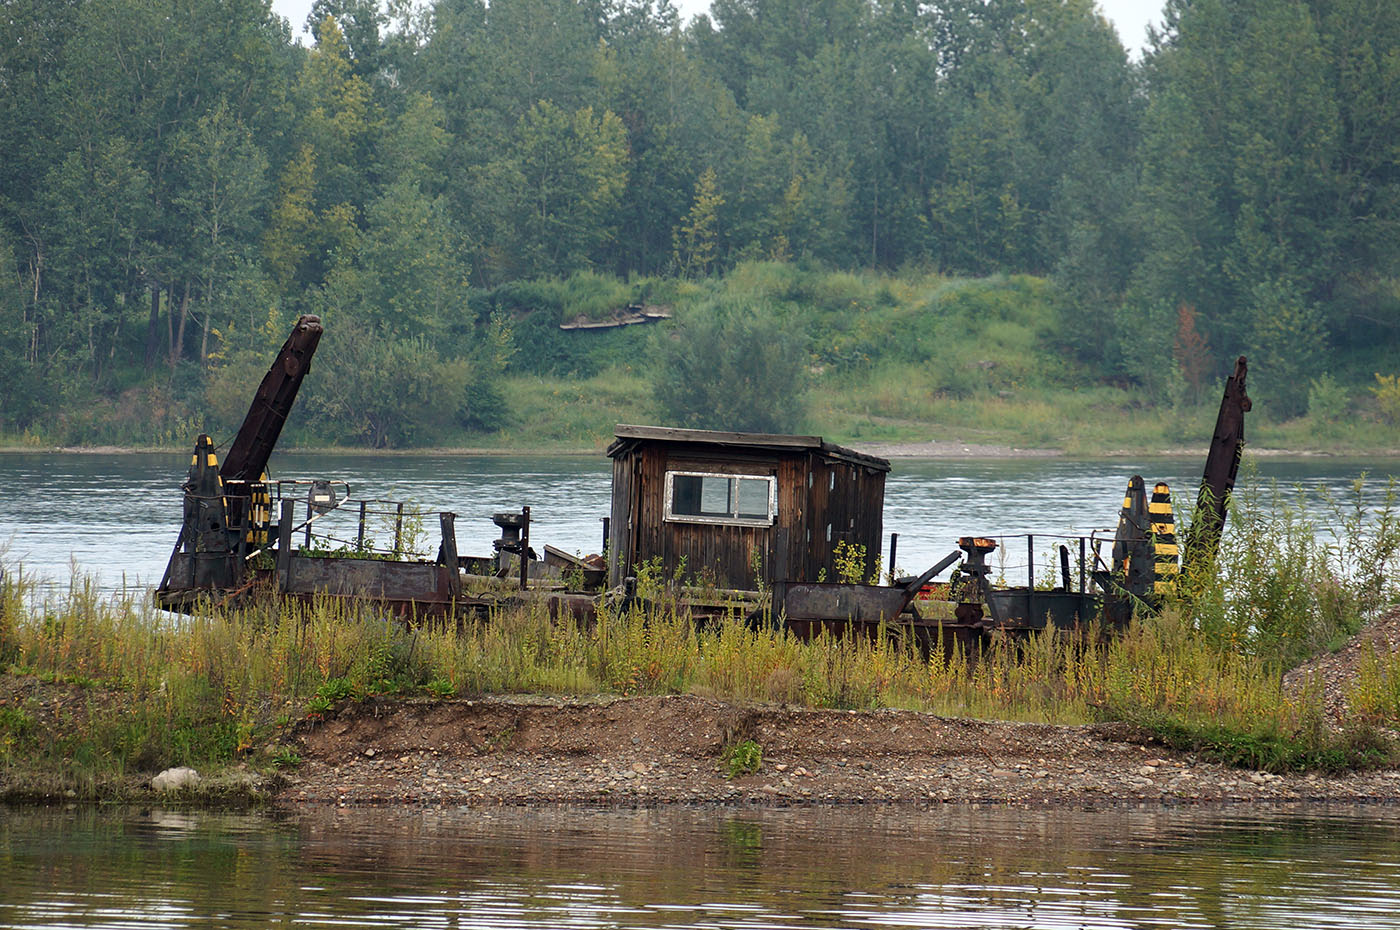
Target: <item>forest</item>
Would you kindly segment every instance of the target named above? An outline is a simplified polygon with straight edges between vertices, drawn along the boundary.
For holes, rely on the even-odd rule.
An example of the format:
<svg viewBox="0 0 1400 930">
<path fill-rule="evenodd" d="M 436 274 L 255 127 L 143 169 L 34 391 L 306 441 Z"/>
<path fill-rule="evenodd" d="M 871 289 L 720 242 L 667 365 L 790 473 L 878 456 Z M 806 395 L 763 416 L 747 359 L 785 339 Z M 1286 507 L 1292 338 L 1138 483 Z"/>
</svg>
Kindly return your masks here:
<svg viewBox="0 0 1400 930">
<path fill-rule="evenodd" d="M 316 0 L 312 43 L 302 46 L 265 0 L 4 0 L 0 48 L 0 437 L 9 445 L 109 443 L 184 447 L 200 429 L 219 435 L 237 425 L 263 369 L 299 313 L 320 314 L 328 329 L 290 439 L 343 446 L 596 445 L 617 421 L 824 432 L 838 439 L 923 437 L 948 427 L 1084 451 L 1123 443 L 1093 424 L 1141 420 L 1143 442 L 1193 439 L 1233 358 L 1248 354 L 1260 413 L 1283 444 L 1400 445 L 1400 6 L 1392 0 L 1168 0 L 1146 51 L 1132 59 L 1092 0 L 715 0 L 708 14 L 683 23 L 669 0 Z M 558 329 L 569 319 L 605 319 L 631 303 L 667 308 L 670 320 L 594 333 Z"/>
</svg>

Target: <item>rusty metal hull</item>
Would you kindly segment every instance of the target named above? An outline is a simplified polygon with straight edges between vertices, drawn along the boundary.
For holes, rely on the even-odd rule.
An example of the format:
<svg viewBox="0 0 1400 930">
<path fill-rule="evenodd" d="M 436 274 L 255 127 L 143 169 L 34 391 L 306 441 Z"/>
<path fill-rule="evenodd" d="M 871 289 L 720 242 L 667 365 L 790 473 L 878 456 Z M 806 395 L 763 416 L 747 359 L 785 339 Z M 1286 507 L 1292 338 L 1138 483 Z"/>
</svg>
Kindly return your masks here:
<svg viewBox="0 0 1400 930">
<path fill-rule="evenodd" d="M 492 602 L 462 594 L 453 569 L 439 564 L 292 554 L 279 568 L 258 568 L 247 573 L 238 588 L 216 589 L 205 586 L 160 589 L 155 596 L 158 607 L 179 612 L 191 612 L 201 605 L 230 605 L 269 595 L 304 601 L 331 599 L 369 603 L 382 607 L 386 612 L 403 617 L 446 616 L 458 611 L 482 609 Z M 176 554 L 176 561 L 194 558 L 183 553 Z M 187 570 L 182 564 L 175 565 L 176 572 Z"/>
<path fill-rule="evenodd" d="M 869 623 L 894 622 L 903 613 L 910 600 L 904 588 L 823 582 L 779 582 L 774 589 L 774 608 L 790 622 L 840 620 L 856 623 Z"/>
<path fill-rule="evenodd" d="M 1038 590 L 1021 587 L 1003 589 L 995 588 L 988 591 L 987 595 L 993 615 L 1003 618 L 995 627 L 999 629 L 1030 632 L 1045 629 L 1049 624 L 1059 629 L 1076 629 L 1103 618 L 1103 599 L 1095 593 L 1082 593 L 1053 590 Z"/>
</svg>

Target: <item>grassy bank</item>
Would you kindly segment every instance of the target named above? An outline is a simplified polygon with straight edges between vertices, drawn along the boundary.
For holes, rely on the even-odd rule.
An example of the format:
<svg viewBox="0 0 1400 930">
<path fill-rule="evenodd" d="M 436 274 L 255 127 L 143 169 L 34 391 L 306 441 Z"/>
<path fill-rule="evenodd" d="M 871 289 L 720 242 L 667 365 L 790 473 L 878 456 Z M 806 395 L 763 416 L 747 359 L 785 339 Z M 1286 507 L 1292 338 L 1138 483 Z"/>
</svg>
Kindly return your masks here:
<svg viewBox="0 0 1400 930">
<path fill-rule="evenodd" d="M 1211 643 L 1190 631 L 1176 612 L 1140 622 L 1125 635 L 1105 641 L 1053 633 L 997 644 L 974 665 L 961 656 L 925 658 L 890 641 L 826 637 L 806 642 L 730 620 L 702 629 L 674 610 L 604 614 L 591 630 L 553 623 L 543 611 L 506 611 L 462 630 L 403 628 L 325 605 L 305 610 L 201 616 L 180 624 L 129 604 L 79 608 L 19 624 L 11 639 L 10 690 L 0 712 L 0 764 L 7 792 L 101 796 L 119 791 L 125 776 L 147 776 L 167 766 L 189 765 L 206 772 L 241 763 L 266 771 L 298 761 L 284 740 L 296 722 L 327 712 L 336 702 L 408 695 L 443 697 L 491 693 L 632 694 L 694 693 L 737 701 L 777 701 L 809 706 L 860 709 L 895 706 L 954 716 L 1060 723 L 1122 720 L 1145 726 L 1169 742 L 1257 769 L 1339 768 L 1383 761 L 1389 751 L 1375 727 L 1400 721 L 1400 661 L 1381 659 L 1367 704 L 1353 703 L 1346 730 L 1323 727 L 1319 693 L 1286 694 L 1269 663 Z"/>
<path fill-rule="evenodd" d="M 0 659 L 7 670 L 0 709 L 0 770 L 10 793 L 110 794 L 128 777 L 182 764 L 206 770 L 240 764 L 268 770 L 297 761 L 285 739 L 298 722 L 325 712 L 338 701 L 401 695 L 452 696 L 510 692 L 578 694 L 700 694 L 726 699 L 854 709 L 899 707 L 955 716 L 1060 723 L 1117 720 L 1144 726 L 1170 744 L 1259 769 L 1340 768 L 1391 759 L 1383 731 L 1400 726 L 1400 655 L 1374 655 L 1343 696 L 1341 726 L 1328 724 L 1320 679 L 1290 693 L 1282 686 L 1282 671 L 1341 642 L 1400 598 L 1394 565 L 1400 550 L 1400 522 L 1392 490 L 1388 503 L 1373 513 L 1348 500 L 1301 506 L 1284 496 L 1242 497 L 1234 515 L 1234 539 L 1219 563 L 1196 573 L 1160 614 L 1141 616 L 1127 632 L 1109 639 L 1050 631 L 1026 640 L 996 640 L 976 662 L 957 652 L 922 655 L 891 638 L 795 638 L 780 630 L 751 628 L 736 617 L 701 627 L 674 605 L 603 613 L 591 628 L 552 621 L 544 609 L 511 609 L 455 627 L 406 628 L 342 604 L 284 605 L 174 619 L 133 600 L 104 600 L 78 581 L 60 606 L 28 607 L 30 594 L 12 571 L 5 577 L 0 624 Z M 1341 544 L 1317 533 L 1321 520 L 1339 529 Z"/>
<path fill-rule="evenodd" d="M 331 316 L 317 360 L 282 440 L 283 448 L 386 446 L 591 452 L 607 444 L 616 422 L 680 423 L 662 391 L 677 346 L 700 338 L 719 308 L 742 308 L 760 332 L 781 334 L 802 358 L 804 377 L 774 385 L 730 377 L 723 391 L 753 391 L 742 408 L 771 406 L 775 393 L 799 395 L 788 430 L 819 434 L 838 442 L 922 442 L 939 439 L 1022 448 L 1054 448 L 1075 455 L 1146 454 L 1207 444 L 1219 401 L 1223 350 L 1205 359 L 1154 358 L 1144 374 L 1140 360 L 1088 365 L 1064 344 L 1067 308 L 1050 279 L 1021 275 L 973 279 L 916 271 L 899 274 L 833 272 L 774 262 L 751 262 L 711 280 L 641 278 L 625 281 L 589 272 L 469 292 L 460 324 L 433 345 L 436 368 L 414 355 L 371 371 L 346 347 L 355 337 Z M 0 439 L 0 445 L 25 448 L 67 445 L 186 448 L 200 430 L 224 437 L 236 428 L 290 321 L 270 320 L 260 344 L 212 361 L 208 370 L 186 368 L 67 406 L 52 421 Z M 1269 366 L 1256 357 L 1249 382 L 1256 404 L 1247 429 L 1256 448 L 1376 455 L 1400 453 L 1400 392 L 1384 352 L 1339 356 L 1309 389 L 1306 412 L 1283 417 Z M 672 320 L 610 329 L 559 329 L 561 322 L 607 319 L 631 303 L 668 310 Z M 743 338 L 728 338 L 717 355 L 746 346 Z M 738 371 L 761 371 L 764 366 L 745 356 Z M 367 433 L 352 424 L 366 418 L 379 425 Z M 419 383 L 438 367 L 444 381 Z M 1187 361 L 1195 384 L 1181 374 Z"/>
<path fill-rule="evenodd" d="M 675 417 L 657 400 L 657 360 L 665 356 L 666 339 L 689 338 L 680 325 L 714 312 L 716 305 L 752 307 L 758 319 L 770 319 L 805 345 L 809 364 L 800 419 L 790 427 L 841 442 L 918 442 L 941 439 L 1024 448 L 1055 448 L 1074 455 L 1143 454 L 1207 445 L 1220 400 L 1217 378 L 1192 387 L 1179 375 L 1174 359 L 1155 367 L 1160 377 L 1150 383 L 1083 365 L 1060 344 L 1064 309 L 1050 280 L 1026 275 L 971 279 L 922 272 L 897 275 L 814 271 L 777 263 L 748 263 L 723 278 L 694 282 L 643 280 L 605 288 L 596 275 L 475 295 L 483 310 L 513 314 L 519 350 L 503 378 L 502 391 L 511 408 L 500 429 L 473 439 L 471 445 L 514 447 L 605 444 L 616 422 L 668 422 Z M 1268 372 L 1255 367 L 1250 439 L 1259 448 L 1363 454 L 1400 452 L 1400 422 L 1389 416 L 1395 406 L 1371 371 L 1377 360 L 1356 357 L 1319 382 L 1304 416 L 1281 417 L 1269 400 Z M 662 302 L 674 312 L 675 322 L 605 331 L 558 331 L 555 325 L 577 314 L 601 316 L 608 302 Z"/>
</svg>

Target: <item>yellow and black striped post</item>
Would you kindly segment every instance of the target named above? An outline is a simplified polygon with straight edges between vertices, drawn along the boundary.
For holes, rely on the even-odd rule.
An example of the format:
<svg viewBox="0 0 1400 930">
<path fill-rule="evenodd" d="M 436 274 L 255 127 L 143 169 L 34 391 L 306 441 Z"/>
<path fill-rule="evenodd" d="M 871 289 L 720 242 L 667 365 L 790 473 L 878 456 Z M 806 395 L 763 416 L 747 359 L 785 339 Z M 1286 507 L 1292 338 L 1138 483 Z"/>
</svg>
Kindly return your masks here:
<svg viewBox="0 0 1400 930">
<path fill-rule="evenodd" d="M 1141 476 L 1135 475 L 1129 481 L 1118 523 L 1113 548 L 1113 571 L 1127 592 L 1140 598 L 1152 592 L 1153 585 L 1153 553 L 1150 546 L 1151 535 L 1149 510 L 1144 481 Z"/>
<path fill-rule="evenodd" d="M 231 559 L 231 542 L 227 530 L 227 510 L 224 486 L 212 438 L 202 433 L 196 441 L 188 479 L 184 487 L 184 525 L 181 536 L 185 551 L 190 557 L 190 588 L 227 588 L 233 581 L 233 567 Z"/>
<path fill-rule="evenodd" d="M 1154 578 L 1153 591 L 1157 594 L 1171 593 L 1179 573 L 1178 555 L 1179 551 L 1175 533 L 1174 515 L 1170 489 L 1166 483 L 1160 481 L 1154 487 L 1148 508 L 1154 553 Z"/>
<path fill-rule="evenodd" d="M 271 544 L 270 524 L 271 520 L 271 498 L 267 473 L 263 472 L 259 480 L 249 484 L 250 498 L 250 511 L 248 523 L 247 542 L 254 547 L 263 547 Z"/>
</svg>

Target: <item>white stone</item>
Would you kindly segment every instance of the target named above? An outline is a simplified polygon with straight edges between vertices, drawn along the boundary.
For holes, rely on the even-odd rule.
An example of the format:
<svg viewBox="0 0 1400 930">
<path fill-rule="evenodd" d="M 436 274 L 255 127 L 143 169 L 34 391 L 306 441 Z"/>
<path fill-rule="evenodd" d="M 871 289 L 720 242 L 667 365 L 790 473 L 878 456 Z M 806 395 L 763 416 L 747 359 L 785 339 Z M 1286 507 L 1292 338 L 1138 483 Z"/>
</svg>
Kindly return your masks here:
<svg viewBox="0 0 1400 930">
<path fill-rule="evenodd" d="M 197 786 L 201 780 L 199 773 L 194 769 L 187 767 L 175 767 L 163 771 L 152 779 L 151 786 L 155 791 L 162 793 L 174 792 Z"/>
</svg>

